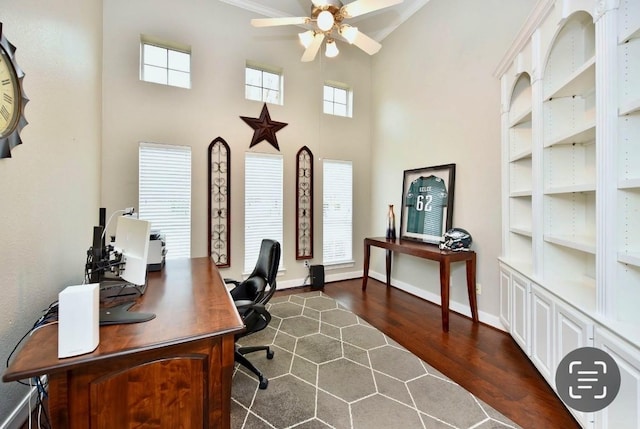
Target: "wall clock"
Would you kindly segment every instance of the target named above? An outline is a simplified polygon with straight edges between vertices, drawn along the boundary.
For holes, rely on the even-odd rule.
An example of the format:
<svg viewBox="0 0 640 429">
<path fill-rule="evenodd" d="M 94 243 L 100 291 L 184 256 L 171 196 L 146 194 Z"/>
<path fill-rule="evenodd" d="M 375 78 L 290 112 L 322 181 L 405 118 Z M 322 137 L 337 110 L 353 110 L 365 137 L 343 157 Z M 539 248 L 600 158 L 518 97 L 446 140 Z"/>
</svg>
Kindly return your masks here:
<svg viewBox="0 0 640 429">
<path fill-rule="evenodd" d="M 0 158 L 7 158 L 11 157 L 11 149 L 22 143 L 19 133 L 27 123 L 24 114 L 24 108 L 28 100 L 25 95 L 23 90 L 22 83 L 24 77 L 24 73 L 17 64 L 15 60 L 15 53 L 16 49 L 6 38 L 2 30 L 2 23 L 0 23 Z"/>
</svg>

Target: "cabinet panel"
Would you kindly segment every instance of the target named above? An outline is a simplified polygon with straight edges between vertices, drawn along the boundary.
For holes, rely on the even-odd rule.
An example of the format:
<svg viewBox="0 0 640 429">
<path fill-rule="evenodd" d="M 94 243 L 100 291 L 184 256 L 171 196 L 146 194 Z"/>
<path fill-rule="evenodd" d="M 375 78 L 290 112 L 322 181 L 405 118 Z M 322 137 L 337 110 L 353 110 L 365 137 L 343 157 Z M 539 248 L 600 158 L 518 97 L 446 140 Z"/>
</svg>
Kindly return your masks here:
<svg viewBox="0 0 640 429">
<path fill-rule="evenodd" d="M 593 346 L 593 324 L 590 320 L 560 303 L 556 303 L 554 311 L 555 337 L 554 358 L 553 367 L 555 371 L 563 358 L 570 352 L 582 347 Z M 570 409 L 575 418 L 579 421 L 584 428 L 592 428 L 594 418 L 593 413 L 585 413 Z M 555 378 L 550 384 L 555 387 Z"/>
<path fill-rule="evenodd" d="M 503 325 L 507 330 L 510 328 L 511 316 L 511 299 L 510 301 L 511 293 L 511 276 L 509 271 L 505 267 L 501 266 L 500 271 L 500 320 Z"/>
<path fill-rule="evenodd" d="M 530 283 L 524 278 L 512 272 L 511 278 L 512 292 L 512 302 L 511 333 L 514 339 L 525 352 L 528 356 L 530 354 L 529 331 L 529 293 Z"/>
<path fill-rule="evenodd" d="M 596 428 L 609 429 L 637 429 L 640 425 L 640 350 L 629 345 L 607 330 L 598 327 L 595 331 L 595 346 L 609 353 L 617 363 L 621 374 L 621 385 L 619 393 L 611 404 L 603 410 L 595 413 Z"/>
<path fill-rule="evenodd" d="M 554 306 L 552 298 L 547 294 L 536 284 L 532 284 L 531 289 L 531 359 L 535 365 L 548 382 L 552 384 L 555 373 L 553 350 L 553 308 Z"/>
</svg>

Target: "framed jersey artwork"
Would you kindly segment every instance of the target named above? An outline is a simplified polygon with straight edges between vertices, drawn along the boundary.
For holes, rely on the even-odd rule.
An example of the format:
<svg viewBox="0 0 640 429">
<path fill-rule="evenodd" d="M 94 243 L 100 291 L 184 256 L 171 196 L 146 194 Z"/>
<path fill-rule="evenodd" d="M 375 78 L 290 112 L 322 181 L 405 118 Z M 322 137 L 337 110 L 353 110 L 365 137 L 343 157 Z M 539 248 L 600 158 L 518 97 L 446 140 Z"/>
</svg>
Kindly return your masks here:
<svg viewBox="0 0 640 429">
<path fill-rule="evenodd" d="M 442 237 L 452 226 L 455 177 L 455 164 L 446 164 L 437 166 L 407 170 L 404 171 L 402 199 L 400 229 L 400 239 L 406 239 L 430 243 L 439 243 Z"/>
</svg>

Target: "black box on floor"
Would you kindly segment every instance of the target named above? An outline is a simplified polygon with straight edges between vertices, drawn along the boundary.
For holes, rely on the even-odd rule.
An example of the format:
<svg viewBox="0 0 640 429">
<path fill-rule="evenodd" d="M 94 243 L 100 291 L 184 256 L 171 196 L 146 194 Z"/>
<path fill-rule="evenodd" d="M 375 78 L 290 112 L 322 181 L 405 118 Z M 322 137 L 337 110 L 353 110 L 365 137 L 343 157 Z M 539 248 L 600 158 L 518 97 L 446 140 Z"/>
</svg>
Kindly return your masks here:
<svg viewBox="0 0 640 429">
<path fill-rule="evenodd" d="M 314 290 L 322 289 L 324 286 L 324 265 L 310 265 L 310 273 L 311 289 Z"/>
</svg>

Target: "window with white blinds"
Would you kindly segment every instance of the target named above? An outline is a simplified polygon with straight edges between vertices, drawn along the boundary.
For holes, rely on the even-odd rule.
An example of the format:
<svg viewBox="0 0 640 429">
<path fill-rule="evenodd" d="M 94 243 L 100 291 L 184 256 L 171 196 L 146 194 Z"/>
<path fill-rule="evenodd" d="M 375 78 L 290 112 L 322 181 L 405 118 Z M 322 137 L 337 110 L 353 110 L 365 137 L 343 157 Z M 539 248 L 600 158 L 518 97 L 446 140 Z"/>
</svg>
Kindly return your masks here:
<svg viewBox="0 0 640 429">
<path fill-rule="evenodd" d="M 245 234 L 244 247 L 245 251 L 244 272 L 250 272 L 254 269 L 258 256 L 262 239 L 266 238 L 276 240 L 283 245 L 283 157 L 279 155 L 252 153 L 245 153 Z M 279 265 L 282 267 L 282 257 Z"/>
<path fill-rule="evenodd" d="M 352 161 L 325 160 L 323 162 L 323 264 L 328 265 L 353 262 L 352 247 Z"/>
<path fill-rule="evenodd" d="M 166 258 L 171 259 L 191 256 L 191 148 L 187 146 L 182 146 L 147 143 L 139 143 L 139 218 L 150 221 L 152 231 L 156 230 L 165 235 L 167 253 Z"/>
</svg>

